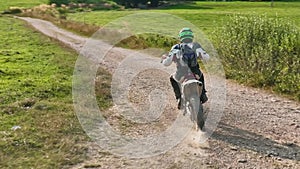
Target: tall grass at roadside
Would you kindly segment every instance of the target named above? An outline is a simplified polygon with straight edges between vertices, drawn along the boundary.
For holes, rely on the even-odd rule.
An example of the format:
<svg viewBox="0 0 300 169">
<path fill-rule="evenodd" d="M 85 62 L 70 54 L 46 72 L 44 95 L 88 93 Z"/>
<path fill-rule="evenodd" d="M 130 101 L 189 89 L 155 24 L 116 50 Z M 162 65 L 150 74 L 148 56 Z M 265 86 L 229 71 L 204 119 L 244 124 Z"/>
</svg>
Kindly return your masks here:
<svg viewBox="0 0 300 169">
<path fill-rule="evenodd" d="M 281 19 L 277 17 L 272 18 L 262 15 L 251 15 L 245 16 L 237 15 L 233 15 L 227 23 L 222 28 L 217 31 L 214 40 L 222 61 L 225 67 L 227 77 L 256 86 L 263 87 L 270 87 L 274 90 L 283 93 L 293 95 L 300 101 L 300 56 L 300 32 L 294 24 L 286 20 Z"/>
<path fill-rule="evenodd" d="M 41 19 L 49 21 L 57 25 L 58 26 L 71 31 L 74 32 L 81 34 L 81 35 L 90 36 L 97 31 L 100 27 L 92 24 L 87 24 L 74 21 L 70 20 L 66 20 L 66 10 L 68 9 L 58 8 L 54 7 L 50 5 L 43 4 L 38 6 L 25 10 L 20 14 L 18 15 L 24 17 L 29 17 Z"/>
<path fill-rule="evenodd" d="M 174 38 L 164 36 L 155 34 L 150 34 L 144 33 L 146 34 L 141 34 L 132 36 L 122 40 L 118 43 L 115 45 L 117 46 L 125 48 L 136 49 L 156 48 L 161 48 L 165 50 L 166 51 L 170 50 L 170 49 L 174 44 L 178 43 L 178 40 Z"/>
</svg>

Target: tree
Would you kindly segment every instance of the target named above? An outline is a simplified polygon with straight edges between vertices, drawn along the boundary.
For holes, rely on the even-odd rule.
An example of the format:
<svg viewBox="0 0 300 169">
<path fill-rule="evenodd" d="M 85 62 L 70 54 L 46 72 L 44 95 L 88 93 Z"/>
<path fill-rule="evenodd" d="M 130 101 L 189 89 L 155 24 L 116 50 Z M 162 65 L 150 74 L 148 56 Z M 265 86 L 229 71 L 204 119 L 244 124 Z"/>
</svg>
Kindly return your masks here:
<svg viewBox="0 0 300 169">
<path fill-rule="evenodd" d="M 145 3 L 146 0 L 142 0 L 142 2 L 138 0 L 114 0 L 115 2 L 126 7 L 127 8 L 134 8 L 138 7 L 138 4 L 141 3 Z"/>
<path fill-rule="evenodd" d="M 59 6 L 63 4 L 67 5 L 67 3 L 68 5 L 70 1 L 68 0 L 49 0 L 49 4 L 55 3 L 55 4 Z"/>
<path fill-rule="evenodd" d="M 150 0 L 150 6 L 153 7 L 158 7 L 160 1 L 158 0 Z"/>
</svg>

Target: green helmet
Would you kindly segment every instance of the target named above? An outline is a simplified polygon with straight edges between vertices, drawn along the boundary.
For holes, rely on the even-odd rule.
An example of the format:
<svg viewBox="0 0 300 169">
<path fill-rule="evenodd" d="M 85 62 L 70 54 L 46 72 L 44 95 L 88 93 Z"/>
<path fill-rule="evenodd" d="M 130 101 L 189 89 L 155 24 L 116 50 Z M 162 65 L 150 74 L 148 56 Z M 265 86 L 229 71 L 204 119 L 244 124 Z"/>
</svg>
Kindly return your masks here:
<svg viewBox="0 0 300 169">
<path fill-rule="evenodd" d="M 189 28 L 184 28 L 182 29 L 181 29 L 178 36 L 181 42 L 188 40 L 188 41 L 192 41 L 194 37 L 194 35 L 191 29 Z"/>
</svg>

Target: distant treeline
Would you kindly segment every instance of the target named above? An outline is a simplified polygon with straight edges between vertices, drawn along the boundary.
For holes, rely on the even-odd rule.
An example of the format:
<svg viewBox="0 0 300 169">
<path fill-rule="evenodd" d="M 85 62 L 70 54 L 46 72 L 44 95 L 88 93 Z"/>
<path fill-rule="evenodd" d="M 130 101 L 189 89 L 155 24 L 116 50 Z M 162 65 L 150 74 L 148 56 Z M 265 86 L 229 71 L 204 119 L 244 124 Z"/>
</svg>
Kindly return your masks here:
<svg viewBox="0 0 300 169">
<path fill-rule="evenodd" d="M 158 6 L 166 4 L 175 2 L 180 3 L 184 2 L 184 1 L 188 2 L 192 2 L 194 1 L 186 0 L 49 0 L 49 4 L 55 3 L 56 4 L 60 6 L 61 4 L 65 4 L 66 5 L 70 3 L 78 3 L 93 4 L 97 4 L 101 3 L 102 4 L 107 2 L 108 3 L 116 3 L 120 5 L 124 6 L 127 8 L 147 7 L 158 7 Z M 272 2 L 272 0 L 237 0 L 239 1 L 258 2 L 262 1 L 267 2 Z M 238 1 L 236 0 L 194 0 L 197 1 Z M 300 0 L 273 0 L 273 2 L 284 1 L 288 2 L 288 1 L 292 2 L 299 1 L 300 3 Z"/>
</svg>

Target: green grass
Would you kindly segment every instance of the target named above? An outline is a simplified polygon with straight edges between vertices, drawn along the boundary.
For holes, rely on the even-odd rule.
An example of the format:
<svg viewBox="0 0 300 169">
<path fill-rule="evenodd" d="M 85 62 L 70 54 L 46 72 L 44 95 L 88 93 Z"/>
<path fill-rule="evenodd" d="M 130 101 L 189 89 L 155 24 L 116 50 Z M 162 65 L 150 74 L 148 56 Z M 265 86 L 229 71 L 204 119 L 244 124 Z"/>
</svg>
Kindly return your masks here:
<svg viewBox="0 0 300 169">
<path fill-rule="evenodd" d="M 61 168 L 65 166 L 76 164 L 84 159 L 86 150 L 85 144 L 88 139 L 82 129 L 74 113 L 71 93 L 73 68 L 77 57 L 76 53 L 61 46 L 56 42 L 25 26 L 24 22 L 12 18 L 4 17 L 0 17 L 0 36 L 1 40 L 0 45 L 0 150 L 0 168 Z M 11 129 L 14 125 L 22 127 L 15 131 Z"/>
<path fill-rule="evenodd" d="M 299 28 L 300 24 L 300 2 L 275 2 L 275 5 L 272 9 L 270 6 L 270 2 L 197 2 L 192 4 L 173 6 L 165 9 L 149 10 L 145 11 L 148 12 L 161 12 L 175 15 L 187 20 L 194 24 L 198 27 L 202 29 L 209 37 L 214 30 L 223 25 L 228 19 L 228 15 L 233 14 L 241 14 L 243 15 L 248 14 L 253 15 L 260 14 L 264 14 L 268 16 L 278 16 L 294 22 Z M 101 11 L 78 13 L 68 14 L 68 19 L 78 21 L 90 24 L 94 24 L 102 26 L 108 23 L 113 20 L 126 15 L 138 12 L 145 12 L 144 10 L 129 10 L 125 11 Z"/>
<path fill-rule="evenodd" d="M 1 3 L 0 8 L 0 12 L 6 10 L 10 7 L 22 7 L 27 8 L 35 6 L 42 4 L 47 4 L 48 2 L 48 0 L 2 0 Z"/>
</svg>

